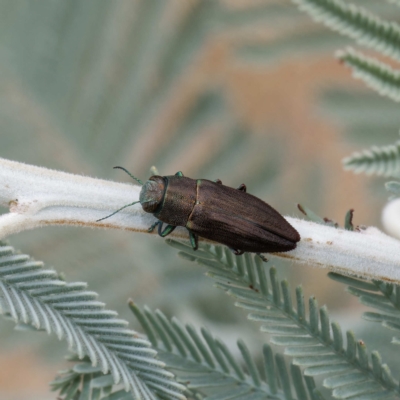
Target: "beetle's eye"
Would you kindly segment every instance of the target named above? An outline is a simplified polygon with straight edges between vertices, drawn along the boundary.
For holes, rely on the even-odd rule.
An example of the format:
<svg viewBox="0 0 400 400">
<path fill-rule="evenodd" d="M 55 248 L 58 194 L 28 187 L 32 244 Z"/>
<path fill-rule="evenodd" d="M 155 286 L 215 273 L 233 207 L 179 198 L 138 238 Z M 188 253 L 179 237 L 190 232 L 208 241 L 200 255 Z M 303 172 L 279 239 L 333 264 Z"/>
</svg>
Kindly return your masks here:
<svg viewBox="0 0 400 400">
<path fill-rule="evenodd" d="M 165 187 L 165 183 L 162 177 L 154 176 L 149 179 L 151 180 L 146 181 L 141 190 L 140 195 L 140 202 L 144 211 L 151 213 L 154 213 L 159 205 L 161 204 L 164 196 Z"/>
</svg>

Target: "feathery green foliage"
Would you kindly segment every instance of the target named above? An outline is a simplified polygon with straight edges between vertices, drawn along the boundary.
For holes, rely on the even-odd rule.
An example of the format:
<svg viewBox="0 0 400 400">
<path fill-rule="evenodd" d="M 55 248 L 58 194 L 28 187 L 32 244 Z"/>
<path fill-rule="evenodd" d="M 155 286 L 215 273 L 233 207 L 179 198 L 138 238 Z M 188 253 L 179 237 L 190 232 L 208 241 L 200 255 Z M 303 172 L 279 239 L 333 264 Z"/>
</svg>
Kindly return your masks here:
<svg viewBox="0 0 400 400">
<path fill-rule="evenodd" d="M 347 345 L 345 349 L 342 332 L 338 323 L 330 323 L 326 306 L 319 309 L 315 297 L 309 298 L 309 315 L 307 319 L 303 292 L 301 287 L 296 288 L 296 309 L 292 304 L 290 289 L 286 281 L 278 282 L 275 268 L 270 268 L 268 281 L 265 271 L 265 266 L 257 256 L 254 257 L 247 253 L 234 259 L 230 251 L 207 245 L 196 253 L 188 246 L 179 242 L 167 240 L 170 245 L 180 250 L 179 254 L 187 260 L 195 261 L 209 269 L 207 275 L 215 279 L 217 286 L 236 299 L 235 305 L 249 311 L 248 319 L 262 323 L 261 330 L 271 335 L 271 343 L 285 347 L 285 353 L 293 358 L 293 364 L 305 367 L 304 376 L 319 376 L 329 374 L 323 381 L 324 386 L 331 389 L 335 398 L 346 399 L 353 395 L 363 400 L 372 395 L 376 398 L 390 398 L 398 395 L 399 386 L 390 373 L 388 367 L 372 355 L 372 367 L 365 343 L 357 340 L 351 331 L 346 333 Z"/>
<path fill-rule="evenodd" d="M 163 169 L 181 154 L 206 127 L 212 126 L 222 112 L 229 121 L 221 132 L 221 149 L 214 150 L 203 168 L 214 173 L 218 168 L 220 159 L 227 160 L 233 148 L 243 150 L 241 138 L 248 141 L 249 135 L 229 135 L 231 126 L 237 126 L 237 120 L 224 111 L 222 95 L 199 90 L 198 101 L 185 109 L 174 127 L 168 126 L 163 137 L 173 144 L 166 149 L 150 123 L 169 112 L 168 105 L 180 95 L 176 90 L 182 76 L 188 72 L 214 27 L 215 15 L 230 26 L 251 25 L 255 19 L 266 18 L 276 23 L 272 11 L 284 18 L 294 16 L 291 8 L 281 4 L 267 4 L 262 14 L 259 9 L 225 15 L 219 13 L 220 1 L 194 1 L 178 22 L 172 18 L 168 29 L 153 29 L 164 25 L 167 8 L 174 2 L 163 3 L 156 0 L 143 0 L 135 3 L 134 9 L 119 2 L 99 1 L 70 3 L 46 1 L 40 6 L 51 10 L 46 14 L 35 9 L 37 18 L 32 18 L 31 9 L 17 6 L 10 15 L 18 15 L 19 24 L 9 24 L 10 30 L 1 27 L 9 56 L 12 92 L 19 93 L 19 83 L 28 87 L 21 94 L 36 97 L 43 110 L 55 119 L 55 129 L 73 134 L 90 162 L 106 167 L 122 157 L 143 170 L 150 154 Z M 346 352 L 354 356 L 349 363 L 346 358 L 336 323 L 332 325 L 333 340 L 325 309 L 320 310 L 321 330 L 316 303 L 312 301 L 310 319 L 306 319 L 301 290 L 296 294 L 302 307 L 293 312 L 288 286 L 283 282 L 280 289 L 273 271 L 271 277 L 273 285 L 270 289 L 259 266 L 247 255 L 233 262 L 232 255 L 215 247 L 214 259 L 204 250 L 194 254 L 184 250 L 187 258 L 205 260 L 222 288 L 238 298 L 240 306 L 253 309 L 252 319 L 262 320 L 277 342 L 289 337 L 298 342 L 302 338 L 315 340 L 319 345 L 306 347 L 289 343 L 287 350 L 299 365 L 307 366 L 306 372 L 313 375 L 319 365 L 326 372 L 327 356 L 337 356 L 343 364 L 331 362 L 328 366 L 351 367 L 354 371 L 345 377 L 334 370 L 332 379 L 325 380 L 325 386 L 337 389 L 334 396 L 343 398 L 360 393 L 372 384 L 371 397 L 384 398 L 393 394 L 392 385 L 396 385 L 376 355 L 372 354 L 373 371 L 367 368 L 361 372 L 366 360 L 366 350 L 361 343 L 357 352 L 351 334 Z M 344 2 L 313 0 L 314 10 L 325 10 L 332 24 L 360 42 L 398 57 L 399 30 L 396 24 L 390 24 Z M 133 395 L 118 388 L 114 394 L 115 365 L 109 365 L 114 374 L 102 375 L 107 359 L 102 352 L 91 354 L 102 362 L 94 367 L 84 360 L 69 376 L 55 384 L 66 398 L 89 398 L 131 399 Z M 250 390 L 252 400 L 266 397 L 257 384 L 260 380 L 244 345 L 239 345 L 249 374 L 242 382 L 238 376 L 244 373 L 229 352 L 224 352 L 221 342 L 207 333 L 201 340 L 220 373 L 227 375 L 222 366 L 224 362 L 236 376 L 234 393 L 230 390 L 223 396 L 241 395 L 236 389 Z M 195 359 L 197 342 L 192 346 L 184 338 L 193 331 L 146 309 L 143 315 L 149 326 L 158 321 L 159 331 L 148 332 L 150 341 L 166 348 L 169 342 L 175 362 Z M 173 398 L 167 384 L 170 375 L 162 370 L 151 349 L 146 348 L 142 339 L 135 338 L 135 362 L 127 365 L 162 397 Z M 270 391 L 278 375 L 283 389 L 278 391 L 278 398 L 291 398 L 290 387 L 294 386 L 297 398 L 305 400 L 306 396 L 299 366 L 293 364 L 289 374 L 280 355 L 265 368 Z M 275 44 L 275 54 L 291 55 L 297 48 L 324 51 L 342 40 L 316 30 Z M 79 325 L 83 332 L 95 332 L 94 339 L 102 343 L 98 333 L 102 326 L 92 327 L 93 323 L 104 323 L 93 306 L 85 316 L 86 321 L 63 319 L 54 311 L 59 323 L 49 327 L 68 336 L 73 348 L 81 338 L 81 331 L 70 328 Z M 31 292 L 18 298 L 19 291 L 7 283 L 4 287 L 8 296 L 1 302 L 6 312 L 14 302 L 18 319 L 30 323 L 35 317 L 35 310 L 41 328 L 41 305 L 30 305 Z M 394 88 L 396 74 L 361 62 L 368 59 L 360 55 L 359 71 L 364 67 L 377 84 Z M 82 292 L 85 300 L 98 304 L 84 286 L 63 283 L 74 296 Z M 128 145 L 133 132 L 141 136 L 131 143 L 143 145 L 145 157 L 132 157 L 132 146 Z M 109 342 L 108 350 L 128 354 L 121 336 L 116 342 Z M 108 322 L 116 324 L 114 333 L 123 328 L 113 314 L 102 310 Z M 29 33 L 32 22 L 39 27 L 39 36 L 51 38 L 50 44 Z M 306 376 L 305 381 L 310 399 L 321 398 L 312 388 L 310 376 Z M 208 382 L 205 378 L 192 382 L 192 396 L 200 395 L 195 391 Z M 86 250 L 90 245 L 71 241 L 69 246 L 75 250 L 77 245 Z M 99 246 L 92 251 L 105 259 L 103 249 Z M 62 305 L 63 293 L 55 291 L 50 297 L 61 294 L 59 300 Z M 375 384 L 388 390 L 374 392 Z M 19 116 L 21 110 L 14 105 L 13 112 Z M 258 167 L 265 179 L 265 160 L 262 168 Z M 157 143 L 157 148 L 149 151 L 150 143 Z M 211 347 L 220 346 L 221 350 L 216 354 Z M 80 357 L 89 348 L 84 344 Z M 229 260 L 222 269 L 218 263 Z M 50 299 L 45 311 L 54 305 Z M 364 392 L 360 396 L 366 399 L 369 395 Z M 346 221 L 351 227 L 351 215 Z M 161 381 L 164 392 L 158 390 Z M 125 287 L 132 284 L 125 279 Z M 11 1 L 8 12 L 14 8 Z M 108 32 L 114 32 L 111 41 Z"/>
<path fill-rule="evenodd" d="M 345 276 L 335 273 L 328 273 L 332 279 L 348 285 L 347 291 L 358 298 L 361 303 L 371 308 L 376 309 L 376 312 L 365 312 L 362 317 L 369 321 L 380 322 L 383 326 L 395 331 L 400 332 L 400 286 L 395 284 L 388 283 L 378 280 L 370 282 L 355 278 Z M 400 344 L 400 337 L 394 337 L 391 343 Z"/>
<path fill-rule="evenodd" d="M 344 35 L 346 35 L 354 39 L 359 43 L 382 52 L 382 53 L 400 60 L 400 27 L 395 23 L 386 21 L 376 16 L 365 9 L 345 2 L 341 0 L 292 0 L 300 9 L 309 13 L 311 17 L 318 21 L 323 23 L 330 28 Z"/>
<path fill-rule="evenodd" d="M 114 382 L 110 374 L 103 374 L 99 367 L 93 367 L 88 356 L 81 360 L 76 356 L 70 356 L 68 360 L 76 363 L 72 368 L 64 371 L 60 371 L 57 377 L 50 385 L 53 391 L 58 391 L 60 398 L 73 400 L 75 399 L 84 400 L 99 399 L 104 400 L 112 398 L 122 400 L 122 399 L 133 400 L 132 394 L 127 392 L 123 389 L 118 389 L 113 391 Z"/>
<path fill-rule="evenodd" d="M 337 53 L 338 58 L 352 69 L 354 77 L 363 80 L 367 86 L 373 89 L 380 94 L 398 102 L 400 101 L 400 71 L 394 69 L 388 65 L 375 59 L 375 58 L 365 56 L 365 55 L 350 48 Z"/>
<path fill-rule="evenodd" d="M 309 13 L 314 19 L 323 23 L 330 28 L 354 39 L 359 43 L 400 61 L 400 26 L 395 22 L 386 21 L 376 16 L 367 10 L 340 0 L 292 0 L 303 10 Z M 347 50 L 338 52 L 338 58 L 352 69 L 354 77 L 359 78 L 364 81 L 366 85 L 380 94 L 398 102 L 400 101 L 400 71 L 393 68 L 387 64 L 349 48 Z M 343 160 L 345 168 L 358 172 L 388 176 L 397 176 L 399 164 L 398 142 L 396 144 L 379 148 L 375 146 L 369 150 L 361 153 L 355 153 L 351 156 Z"/>
<path fill-rule="evenodd" d="M 120 385 L 116 385 L 110 373 L 103 374 L 99 367 L 93 367 L 88 357 L 81 359 L 76 355 L 67 356 L 68 361 L 74 362 L 73 367 L 59 372 L 57 377 L 50 384 L 53 391 L 57 391 L 60 398 L 64 400 L 136 400 L 133 396 L 132 392 L 126 392 Z M 159 398 L 165 399 L 169 397 L 159 395 Z"/>
<path fill-rule="evenodd" d="M 274 355 L 270 346 L 265 344 L 262 351 L 264 371 L 259 371 L 245 343 L 241 340 L 236 343 L 243 359 L 241 363 L 237 361 L 225 343 L 219 339 L 214 338 L 207 329 L 201 328 L 201 336 L 192 325 L 184 325 L 176 318 L 168 319 L 160 310 L 152 311 L 145 306 L 143 310 L 131 302 L 130 307 L 153 345 L 158 351 L 158 355 L 176 375 L 178 380 L 187 387 L 186 395 L 190 398 L 222 400 L 233 399 L 239 397 L 249 399 L 275 399 L 294 400 L 292 394 L 293 390 L 299 400 L 315 400 L 323 398 L 316 389 L 313 378 L 307 377 L 303 380 L 300 368 L 292 364 L 288 372 L 282 354 Z M 113 391 L 111 377 L 102 375 L 85 360 L 81 362 L 76 359 L 71 359 L 78 362 L 73 368 L 63 372 L 52 384 L 54 390 L 59 390 L 60 394 L 68 388 L 75 387 L 74 382 L 84 382 L 81 391 L 77 391 L 83 399 L 87 399 L 81 393 L 104 390 L 106 394 L 101 400 L 118 398 L 131 399 L 131 395 L 119 390 Z"/>
<path fill-rule="evenodd" d="M 374 146 L 367 150 L 360 152 L 356 152 L 347 158 L 344 159 L 343 162 L 345 169 L 351 170 L 357 173 L 365 172 L 367 175 L 374 174 L 384 176 L 398 177 L 400 172 L 400 140 L 394 144 L 380 147 Z"/>
<path fill-rule="evenodd" d="M 134 399 L 148 400 L 156 398 L 155 392 L 169 399 L 185 399 L 181 392 L 183 388 L 173 380 L 173 375 L 163 369 L 164 364 L 155 358 L 156 352 L 147 340 L 141 338 L 133 331 L 127 328 L 128 322 L 116 318 L 116 313 L 105 309 L 104 304 L 96 300 L 98 294 L 86 290 L 86 284 L 81 282 L 68 283 L 60 279 L 55 271 L 43 268 L 43 263 L 32 260 L 29 256 L 17 253 L 11 246 L 0 243 L 0 312 L 10 316 L 17 323 L 29 324 L 37 329 L 56 334 L 59 339 L 65 339 L 71 349 L 81 358 L 88 356 L 93 366 L 104 374 L 110 372 L 111 380 L 116 384 L 121 383 L 126 391 L 131 390 Z M 75 384 L 67 390 L 71 393 L 77 390 Z"/>
<path fill-rule="evenodd" d="M 158 350 L 159 356 L 176 375 L 179 382 L 186 384 L 189 390 L 199 391 L 208 400 L 229 399 L 239 397 L 249 399 L 293 399 L 292 392 L 296 393 L 297 398 L 303 400 L 319 398 L 312 378 L 306 377 L 304 382 L 299 366 L 291 365 L 289 373 L 284 362 L 283 356 L 279 353 L 274 356 L 270 346 L 265 344 L 262 351 L 264 371 L 259 371 L 246 345 L 242 340 L 238 340 L 237 345 L 243 359 L 239 363 L 223 341 L 214 337 L 207 329 L 201 328 L 201 336 L 191 324 L 184 325 L 175 317 L 170 320 L 159 310 L 151 311 L 147 306 L 142 310 L 131 302 L 131 308 L 154 347 Z M 262 374 L 267 378 L 264 382 Z"/>
<path fill-rule="evenodd" d="M 277 3 L 273 1 L 262 2 L 258 7 L 249 5 L 249 13 L 252 9 L 255 16 L 258 11 L 258 18 L 253 17 L 253 26 L 257 26 L 257 20 L 264 15 L 268 13 L 268 19 L 266 16 L 264 26 L 271 27 L 277 37 L 269 38 L 248 38 L 237 44 L 237 52 L 243 62 L 253 61 L 275 63 L 279 60 L 286 60 L 294 56 L 303 58 L 320 56 L 340 47 L 348 44 L 347 38 L 330 31 L 309 24 L 304 20 L 303 15 L 296 15 L 295 10 L 291 9 L 285 1 L 281 1 Z M 383 18 L 398 18 L 399 10 L 393 8 L 393 6 L 371 0 L 355 0 L 348 9 L 351 10 L 355 9 L 360 10 L 357 6 L 357 4 L 369 10 L 368 14 L 374 13 L 378 14 Z M 236 12 L 238 20 L 240 13 Z M 343 3 L 347 6 L 349 2 Z M 294 1 L 297 5 L 300 2 Z M 317 16 L 322 19 L 320 14 Z M 351 20 L 352 16 L 347 17 Z"/>
</svg>

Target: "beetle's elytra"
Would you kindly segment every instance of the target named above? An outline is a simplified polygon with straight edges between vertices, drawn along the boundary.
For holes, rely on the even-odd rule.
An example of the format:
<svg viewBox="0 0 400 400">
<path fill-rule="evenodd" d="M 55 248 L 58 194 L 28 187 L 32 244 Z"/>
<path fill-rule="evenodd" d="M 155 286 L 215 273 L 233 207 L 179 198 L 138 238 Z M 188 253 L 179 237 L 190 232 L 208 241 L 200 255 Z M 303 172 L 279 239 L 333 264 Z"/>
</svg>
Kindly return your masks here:
<svg viewBox="0 0 400 400">
<path fill-rule="evenodd" d="M 148 229 L 152 232 L 158 225 L 158 234 L 164 238 L 178 226 L 186 227 L 189 232 L 190 242 L 195 250 L 198 246 L 198 236 L 226 245 L 237 255 L 247 252 L 261 253 L 272 252 L 284 252 L 294 249 L 300 238 L 299 233 L 287 222 L 285 218 L 269 205 L 260 199 L 246 192 L 246 187 L 243 183 L 236 189 L 223 185 L 220 180 L 212 181 L 204 179 L 190 179 L 179 172 L 172 176 L 152 176 L 143 184 L 140 194 L 140 202 L 144 211 L 151 213 L 159 220 Z M 124 170 L 133 178 L 142 183 L 123 168 L 117 167 Z M 163 230 L 163 223 L 167 223 L 167 227 Z"/>
</svg>

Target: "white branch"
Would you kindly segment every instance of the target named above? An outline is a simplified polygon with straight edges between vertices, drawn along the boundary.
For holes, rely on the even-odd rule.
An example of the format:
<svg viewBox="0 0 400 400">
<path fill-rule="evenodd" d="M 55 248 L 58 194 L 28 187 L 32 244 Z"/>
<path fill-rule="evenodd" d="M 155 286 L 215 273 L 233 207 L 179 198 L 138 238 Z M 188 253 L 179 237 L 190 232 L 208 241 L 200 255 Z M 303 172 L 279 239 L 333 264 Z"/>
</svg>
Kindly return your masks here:
<svg viewBox="0 0 400 400">
<path fill-rule="evenodd" d="M 306 221 L 287 217 L 288 221 L 298 230 L 301 236 L 301 242 L 295 250 L 281 255 L 298 261 L 323 268 L 327 268 L 335 272 L 371 279 L 379 279 L 387 281 L 400 283 L 400 242 L 388 236 L 373 226 L 359 231 L 348 231 Z"/>
<path fill-rule="evenodd" d="M 111 218 L 100 222 L 95 222 L 99 219 L 104 217 L 123 206 L 139 199 L 140 186 L 132 185 L 97 179 L 85 176 L 75 175 L 7 160 L 0 158 L 0 205 L 8 207 L 11 213 L 0 216 L 0 239 L 21 231 L 47 225 L 77 225 L 85 227 L 114 228 L 145 232 L 155 220 L 152 215 L 144 212 L 139 204 L 126 208 Z M 177 230 L 177 236 L 185 237 L 185 232 Z"/>
<path fill-rule="evenodd" d="M 78 225 L 83 227 L 116 228 L 147 233 L 147 229 L 155 220 L 153 216 L 144 212 L 139 204 L 127 208 L 110 218 L 100 222 L 96 221 L 123 206 L 139 199 L 140 186 L 119 183 L 66 173 L 28 165 L 0 158 L 0 205 L 9 207 L 10 213 L 0 216 L 0 239 L 24 230 L 47 225 Z M 400 242 L 386 235 L 374 228 L 369 228 L 360 232 L 352 232 L 325 226 L 302 220 L 287 217 L 288 221 L 297 229 L 301 237 L 301 241 L 295 250 L 285 253 L 275 253 L 274 256 L 289 258 L 297 261 L 343 273 L 373 279 L 381 279 L 400 283 Z M 170 236 L 188 239 L 187 231 L 183 228 L 178 228 Z"/>
</svg>

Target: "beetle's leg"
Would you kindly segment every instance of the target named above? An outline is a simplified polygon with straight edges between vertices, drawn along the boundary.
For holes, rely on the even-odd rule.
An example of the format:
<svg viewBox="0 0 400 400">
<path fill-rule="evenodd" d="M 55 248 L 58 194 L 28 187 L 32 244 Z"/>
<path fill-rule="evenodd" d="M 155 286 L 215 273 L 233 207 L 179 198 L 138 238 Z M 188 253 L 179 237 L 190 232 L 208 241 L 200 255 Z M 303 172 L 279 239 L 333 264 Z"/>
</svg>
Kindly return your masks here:
<svg viewBox="0 0 400 400">
<path fill-rule="evenodd" d="M 246 185 L 244 184 L 242 184 L 236 189 L 243 192 L 246 192 L 247 190 Z"/>
<path fill-rule="evenodd" d="M 160 224 L 160 221 L 156 221 L 155 223 L 151 225 L 148 229 L 148 232 L 152 232 L 155 228 L 156 226 Z"/>
<path fill-rule="evenodd" d="M 233 249 L 234 248 L 229 248 L 234 254 L 238 256 L 243 254 L 244 252 L 243 250 Z"/>
<path fill-rule="evenodd" d="M 222 181 L 220 179 L 216 179 L 214 182 L 218 184 L 222 184 Z"/>
<path fill-rule="evenodd" d="M 197 250 L 198 248 L 198 235 L 197 235 L 193 233 L 189 230 L 189 234 L 190 242 L 192 246 L 193 250 Z"/>
<path fill-rule="evenodd" d="M 260 253 L 256 253 L 258 257 L 260 257 L 263 262 L 268 262 L 268 260 L 265 256 Z"/>
<path fill-rule="evenodd" d="M 176 176 L 183 177 L 184 176 L 182 172 L 180 171 L 179 171 L 174 175 Z"/>
<path fill-rule="evenodd" d="M 171 225 L 167 225 L 167 227 L 163 230 L 162 231 L 163 224 L 160 220 L 160 222 L 158 226 L 158 232 L 159 236 L 164 237 L 165 237 L 175 230 L 176 226 Z"/>
</svg>

